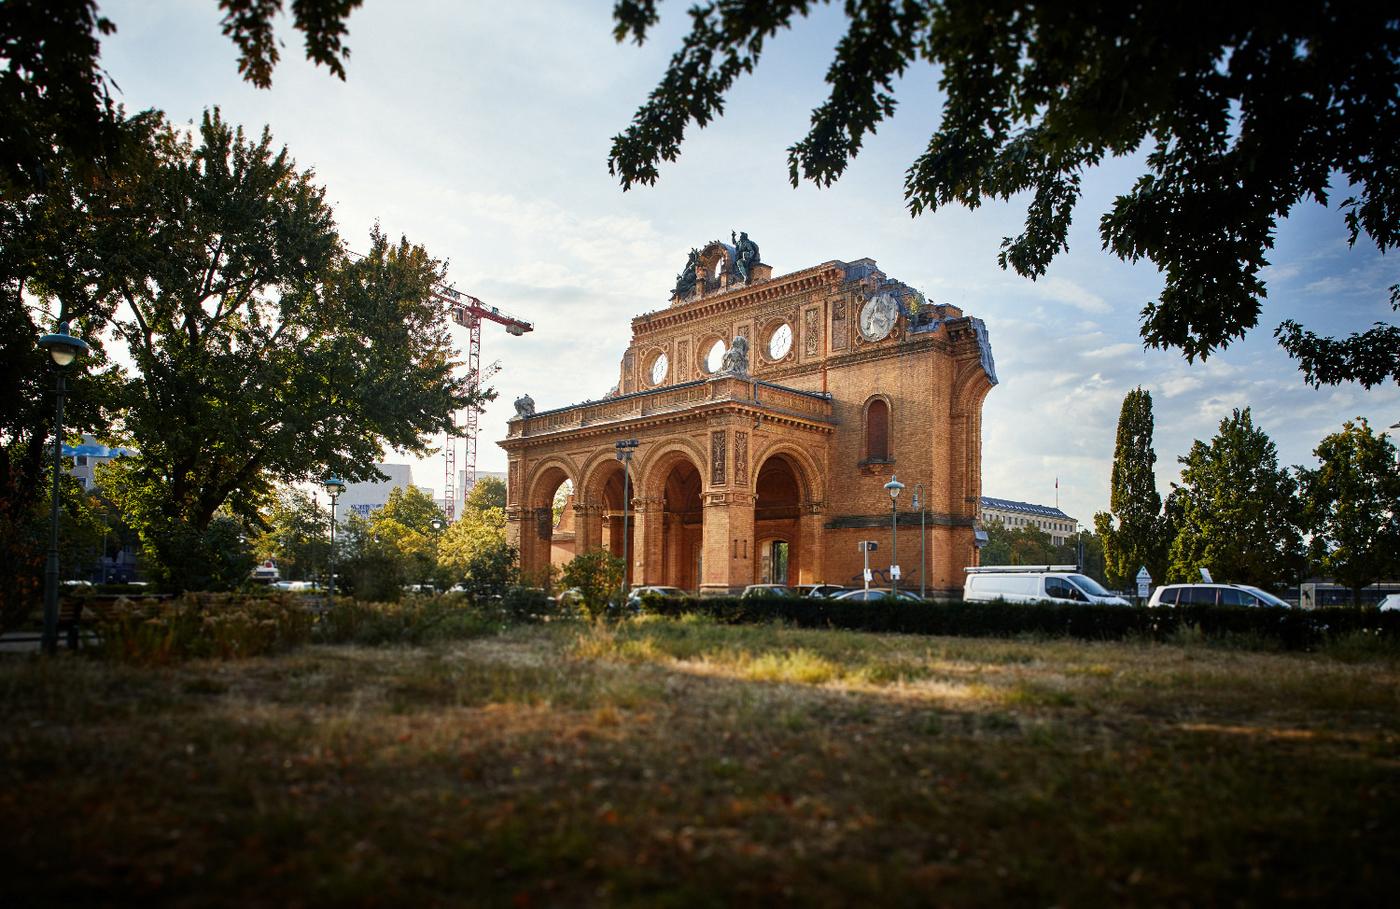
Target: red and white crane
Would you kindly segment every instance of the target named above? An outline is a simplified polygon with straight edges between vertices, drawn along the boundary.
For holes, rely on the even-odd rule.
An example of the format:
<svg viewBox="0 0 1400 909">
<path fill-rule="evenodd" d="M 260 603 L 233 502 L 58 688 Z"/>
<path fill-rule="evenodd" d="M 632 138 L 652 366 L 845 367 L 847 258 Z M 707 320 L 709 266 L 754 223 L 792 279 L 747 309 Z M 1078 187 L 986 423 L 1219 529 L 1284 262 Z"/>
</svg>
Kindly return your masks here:
<svg viewBox="0 0 1400 909">
<path fill-rule="evenodd" d="M 467 355 L 468 385 L 473 392 L 500 370 L 499 360 L 491 364 L 483 371 L 480 366 L 481 326 L 483 319 L 504 326 L 508 334 L 519 336 L 534 329 L 532 323 L 501 311 L 496 306 L 489 306 L 477 298 L 448 287 L 435 288 L 435 296 L 446 306 L 453 321 L 469 330 L 469 342 Z M 465 454 L 462 486 L 464 494 L 474 486 L 476 479 L 477 446 L 480 410 L 469 406 L 461 417 L 461 432 L 448 433 L 445 448 L 444 512 L 449 523 L 455 519 L 456 477 L 456 438 L 459 434 L 465 441 Z M 458 419 L 454 415 L 454 431 Z"/>
</svg>

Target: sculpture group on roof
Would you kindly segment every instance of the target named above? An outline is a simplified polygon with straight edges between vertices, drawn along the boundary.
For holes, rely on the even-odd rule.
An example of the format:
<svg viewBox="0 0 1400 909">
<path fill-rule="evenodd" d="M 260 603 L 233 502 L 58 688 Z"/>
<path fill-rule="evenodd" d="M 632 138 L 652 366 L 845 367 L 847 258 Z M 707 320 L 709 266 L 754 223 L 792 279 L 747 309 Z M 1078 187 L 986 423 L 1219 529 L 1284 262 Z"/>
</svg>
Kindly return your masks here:
<svg viewBox="0 0 1400 909">
<path fill-rule="evenodd" d="M 707 282 L 707 266 L 703 258 L 717 248 L 723 256 L 726 266 L 725 270 L 732 283 L 746 284 L 752 279 L 754 266 L 762 264 L 758 245 L 750 239 L 747 233 L 731 231 L 732 245 L 715 241 L 705 247 L 703 252 L 693 247 L 681 272 L 677 275 L 673 293 L 675 299 L 686 299 L 698 289 L 714 289 L 718 280 L 717 275 Z M 712 256 L 711 265 L 717 264 Z"/>
</svg>

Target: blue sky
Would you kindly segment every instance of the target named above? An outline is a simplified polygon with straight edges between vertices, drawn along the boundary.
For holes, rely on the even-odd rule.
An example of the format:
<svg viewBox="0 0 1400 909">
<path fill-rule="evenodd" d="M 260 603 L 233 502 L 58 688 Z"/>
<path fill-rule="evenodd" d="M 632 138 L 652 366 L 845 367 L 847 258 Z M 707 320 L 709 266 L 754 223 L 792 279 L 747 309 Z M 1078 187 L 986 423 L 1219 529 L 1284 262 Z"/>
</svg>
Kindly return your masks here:
<svg viewBox="0 0 1400 909">
<path fill-rule="evenodd" d="M 912 220 L 903 207 L 903 175 L 938 122 L 937 72 L 917 67 L 898 86 L 899 109 L 834 187 L 788 186 L 785 148 L 804 135 L 811 109 L 824 99 L 824 76 L 842 24 L 827 8 L 770 43 L 755 75 L 740 81 L 721 120 L 687 138 L 680 161 L 663 167 L 659 185 L 623 193 L 606 169 L 609 144 L 656 83 L 688 20 L 683 3 L 662 4 L 662 24 L 644 47 L 611 40 L 611 2 L 526 2 L 511 4 L 370 0 L 350 18 L 348 79 L 343 83 L 304 62 L 299 35 L 284 24 L 278 36 L 287 43 L 270 92 L 255 89 L 238 79 L 234 46 L 220 34 L 215 0 L 105 0 L 100 9 L 119 29 L 103 42 L 102 60 L 128 109 L 160 108 L 177 122 L 194 120 L 210 105 L 254 132 L 263 126 L 326 186 L 343 234 L 354 242 L 377 220 L 391 236 L 406 235 L 449 263 L 454 286 L 535 323 L 536 331 L 517 339 L 488 324 L 483 333 L 483 362 L 501 359 L 497 400 L 483 414 L 479 469 L 504 470 L 500 439 L 514 398 L 529 391 L 542 410 L 600 396 L 613 384 L 633 315 L 661 307 L 690 247 L 746 229 L 779 275 L 832 259 L 875 258 L 886 273 L 987 321 L 1001 381 L 984 408 L 984 494 L 1050 504 L 1059 478 L 1061 508 L 1085 523 L 1107 506 L 1115 427 L 1123 395 L 1140 383 L 1154 395 L 1159 485 L 1165 494 L 1192 439 L 1208 439 L 1233 407 L 1250 406 L 1286 464 L 1312 463 L 1312 447 L 1349 417 L 1364 416 L 1381 429 L 1400 420 L 1400 388 L 1309 388 L 1271 336 L 1273 327 L 1289 317 L 1318 332 L 1345 333 L 1391 317 L 1384 289 L 1400 278 L 1373 247 L 1347 248 L 1339 211 L 1302 206 L 1281 226 L 1266 276 L 1270 292 L 1257 330 L 1205 364 L 1188 364 L 1178 353 L 1142 350 L 1137 313 L 1161 288 L 1155 267 L 1126 264 L 1099 249 L 1097 217 L 1143 170 L 1138 159 L 1114 160 L 1087 175 L 1068 252 L 1036 283 L 996 267 L 1000 239 L 1019 232 L 1025 201 L 944 210 Z M 441 459 L 413 462 L 416 482 L 442 490 Z"/>
</svg>

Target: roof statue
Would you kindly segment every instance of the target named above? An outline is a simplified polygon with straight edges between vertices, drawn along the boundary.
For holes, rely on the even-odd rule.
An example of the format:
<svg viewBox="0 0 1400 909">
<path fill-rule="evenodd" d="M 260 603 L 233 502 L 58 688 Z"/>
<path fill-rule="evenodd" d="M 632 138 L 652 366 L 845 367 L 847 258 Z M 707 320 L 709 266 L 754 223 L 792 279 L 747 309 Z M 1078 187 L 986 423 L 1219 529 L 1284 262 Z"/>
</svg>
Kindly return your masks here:
<svg viewBox="0 0 1400 909">
<path fill-rule="evenodd" d="M 685 267 L 677 276 L 674 293 L 677 298 L 684 298 L 695 290 L 700 270 L 700 251 L 693 247 L 689 254 Z"/>
<path fill-rule="evenodd" d="M 748 377 L 749 360 L 748 339 L 741 335 L 733 339 L 732 345 L 725 353 L 718 374 L 744 378 Z"/>
<path fill-rule="evenodd" d="M 521 419 L 531 417 L 535 415 L 535 403 L 533 399 L 530 395 L 526 394 L 514 400 L 516 414 L 516 418 Z"/>
<path fill-rule="evenodd" d="M 732 271 L 742 282 L 746 283 L 750 280 L 751 272 L 751 266 L 761 263 L 759 249 L 756 243 L 750 240 L 746 232 L 739 232 L 738 237 L 731 230 L 731 237 L 734 247 L 734 253 L 732 265 Z"/>
</svg>

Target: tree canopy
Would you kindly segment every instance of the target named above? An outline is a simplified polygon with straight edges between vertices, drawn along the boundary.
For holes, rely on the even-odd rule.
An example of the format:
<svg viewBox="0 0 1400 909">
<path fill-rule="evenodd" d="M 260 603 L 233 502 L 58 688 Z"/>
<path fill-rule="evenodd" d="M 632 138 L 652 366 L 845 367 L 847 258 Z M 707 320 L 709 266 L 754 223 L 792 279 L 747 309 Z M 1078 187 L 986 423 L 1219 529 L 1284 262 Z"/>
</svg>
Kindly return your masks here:
<svg viewBox="0 0 1400 909">
<path fill-rule="evenodd" d="M 197 539 L 223 506 L 252 522 L 277 483 L 307 482 L 327 469 L 354 481 L 372 478 L 384 446 L 421 453 L 432 435 L 450 430 L 453 413 L 474 400 L 465 382 L 452 376 L 454 361 L 444 313 L 430 294 L 442 277 L 442 264 L 405 239 L 393 243 L 375 227 L 362 257 L 346 252 L 322 190 L 266 132 L 253 139 L 224 121 L 216 110 L 205 115 L 195 136 L 182 135 L 156 118 L 140 157 L 127 160 L 124 180 L 95 194 L 107 213 L 105 229 L 52 240 L 58 260 L 66 243 L 101 266 L 87 284 L 52 278 L 59 270 L 34 274 L 28 288 L 44 296 L 94 301 L 94 321 L 107 317 L 116 342 L 125 346 L 134 366 L 108 404 L 119 417 L 119 431 L 138 441 L 141 456 L 123 460 L 126 513 L 160 561 L 172 566 L 199 559 Z"/>
<path fill-rule="evenodd" d="M 100 61 L 100 39 L 117 31 L 116 23 L 100 14 L 98 0 L 7 0 L 0 4 L 0 144 L 0 187 L 8 192 L 47 185 L 53 167 L 75 162 L 87 173 L 100 172 L 124 160 L 119 120 Z M 257 88 L 270 88 L 272 71 L 280 59 L 281 42 L 276 38 L 274 23 L 283 14 L 284 0 L 217 0 L 224 13 L 221 30 L 239 48 L 239 73 Z M 363 0 L 291 0 L 292 27 L 303 34 L 307 58 L 344 80 L 349 50 L 343 43 L 349 16 Z"/>
<path fill-rule="evenodd" d="M 1166 507 L 1176 531 L 1171 547 L 1168 580 L 1178 582 L 1199 581 L 1199 568 L 1208 568 L 1216 581 L 1270 586 L 1296 578 L 1302 563 L 1295 494 L 1296 483 L 1288 471 L 1278 465 L 1276 446 L 1266 433 L 1254 425 L 1249 407 L 1221 421 L 1217 435 L 1207 444 L 1195 440 L 1188 454 L 1179 459 L 1183 466 L 1180 485 L 1175 483 Z"/>
<path fill-rule="evenodd" d="M 1400 572 L 1400 467 L 1395 446 L 1381 434 L 1373 434 L 1365 418 L 1345 422 L 1341 430 L 1324 438 L 1314 452 L 1320 462 L 1316 469 L 1302 469 L 1299 474 L 1304 525 L 1312 532 L 1313 553 L 1322 570 L 1353 590 L 1354 599 L 1365 586 Z"/>
<path fill-rule="evenodd" d="M 1384 252 L 1400 240 L 1400 105 L 1400 19 L 1384 5 L 1330 0 L 1261 9 L 1251 4 L 1090 0 L 976 2 L 971 0 L 861 0 L 844 4 L 848 28 L 825 75 L 831 94 L 812 114 L 810 131 L 788 149 L 790 181 L 829 185 L 840 177 L 878 126 L 897 110 L 896 81 L 920 62 L 935 66 L 945 99 L 941 122 L 905 175 L 905 198 L 911 215 L 1024 195 L 1029 199 L 1023 233 L 1003 240 L 998 262 L 1033 280 L 1065 249 L 1084 171 L 1112 157 L 1146 151 L 1146 173 L 1099 218 L 1102 246 L 1127 261 L 1150 260 L 1165 276 L 1161 295 L 1143 306 L 1141 332 L 1146 346 L 1180 349 L 1188 360 L 1207 357 L 1255 327 L 1267 289 L 1261 277 L 1279 220 L 1303 200 L 1329 203 L 1334 173 L 1347 193 L 1339 206 L 1349 244 L 1364 236 Z M 811 0 L 706 0 L 690 8 L 690 27 L 661 80 L 610 149 L 609 168 L 625 188 L 657 181 L 661 163 L 676 161 L 689 126 L 704 127 L 723 113 L 727 94 L 740 76 L 754 71 L 767 41 L 817 5 Z M 1286 321 L 1277 333 L 1310 382 L 1400 383 L 1400 328 L 1386 324 L 1334 344 Z M 659 21 L 656 0 L 616 0 L 614 37 L 642 43 Z"/>
</svg>

